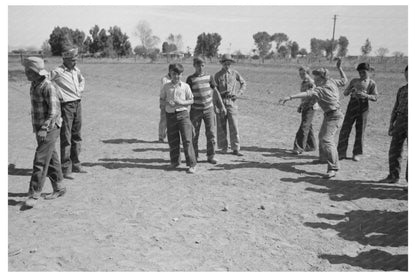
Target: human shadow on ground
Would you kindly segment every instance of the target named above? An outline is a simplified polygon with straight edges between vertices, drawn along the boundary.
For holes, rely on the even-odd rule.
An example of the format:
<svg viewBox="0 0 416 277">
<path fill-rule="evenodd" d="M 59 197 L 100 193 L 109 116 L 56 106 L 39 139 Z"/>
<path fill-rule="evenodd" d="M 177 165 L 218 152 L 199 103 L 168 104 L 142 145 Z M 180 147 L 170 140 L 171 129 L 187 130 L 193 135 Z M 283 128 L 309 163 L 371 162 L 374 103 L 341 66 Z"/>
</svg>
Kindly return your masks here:
<svg viewBox="0 0 416 277">
<path fill-rule="evenodd" d="M 269 163 L 265 162 L 245 161 L 238 161 L 238 164 L 219 164 L 209 170 L 213 171 L 220 170 L 226 170 L 243 169 L 252 168 L 271 169 L 275 169 L 286 172 L 295 173 L 302 175 L 315 176 L 322 177 L 324 174 L 316 172 L 307 171 L 296 168 L 295 166 L 303 165 L 303 163 L 295 162 L 291 162 Z"/>
<path fill-rule="evenodd" d="M 22 168 L 17 168 L 16 169 L 15 164 L 9 164 L 8 169 L 8 175 L 26 176 L 31 176 L 33 168 L 28 169 Z"/>
<path fill-rule="evenodd" d="M 110 144 L 125 144 L 142 143 L 150 143 L 152 144 L 157 143 L 161 143 L 156 140 L 152 141 L 148 141 L 136 139 L 129 139 L 117 138 L 119 139 L 114 139 L 102 140 L 103 143 Z"/>
<path fill-rule="evenodd" d="M 319 214 L 316 216 L 329 220 L 334 220 L 341 221 L 334 224 L 323 222 L 307 222 L 303 224 L 308 227 L 320 229 L 332 229 L 338 232 L 338 236 L 349 241 L 355 241 L 363 245 L 367 245 L 389 247 L 387 246 L 393 247 L 408 246 L 408 211 L 394 212 L 378 210 L 367 211 L 361 210 L 354 210 L 343 214 Z"/>
<path fill-rule="evenodd" d="M 133 158 L 109 159 L 98 159 L 102 162 L 92 163 L 86 162 L 81 165 L 88 167 L 98 166 L 102 166 L 108 169 L 136 168 L 152 169 L 161 170 L 167 170 L 170 164 L 170 160 L 160 159 L 137 159 Z M 187 170 L 183 168 L 176 168 L 175 170 L 181 171 L 182 170 Z M 154 165 L 154 163 L 164 163 L 164 165 Z"/>
<path fill-rule="evenodd" d="M 360 267 L 366 269 L 376 270 L 391 271 L 395 270 L 404 271 L 408 271 L 408 255 L 393 255 L 387 252 L 375 249 L 369 251 L 360 253 L 356 257 L 352 257 L 345 255 L 337 255 L 325 254 L 319 255 L 319 258 L 326 259 L 332 264 L 348 264 L 354 266 Z"/>
<path fill-rule="evenodd" d="M 268 154 L 263 154 L 263 156 L 274 157 L 281 157 L 300 158 L 311 159 L 315 159 L 316 157 L 311 156 L 297 155 L 293 154 L 291 149 L 273 148 L 269 148 L 254 146 L 241 146 L 240 150 L 243 152 L 255 152 L 266 153 Z"/>
<path fill-rule="evenodd" d="M 297 183 L 302 182 L 310 183 L 310 184 L 325 188 L 318 188 L 310 187 L 305 190 L 320 193 L 327 193 L 332 201 L 345 201 L 354 200 L 362 198 L 395 199 L 398 200 L 408 200 L 408 192 L 401 187 L 396 185 L 392 185 L 382 184 L 377 181 L 355 180 L 343 180 L 331 179 L 329 180 L 306 177 L 301 177 L 297 178 L 282 178 L 280 181 Z"/>
</svg>

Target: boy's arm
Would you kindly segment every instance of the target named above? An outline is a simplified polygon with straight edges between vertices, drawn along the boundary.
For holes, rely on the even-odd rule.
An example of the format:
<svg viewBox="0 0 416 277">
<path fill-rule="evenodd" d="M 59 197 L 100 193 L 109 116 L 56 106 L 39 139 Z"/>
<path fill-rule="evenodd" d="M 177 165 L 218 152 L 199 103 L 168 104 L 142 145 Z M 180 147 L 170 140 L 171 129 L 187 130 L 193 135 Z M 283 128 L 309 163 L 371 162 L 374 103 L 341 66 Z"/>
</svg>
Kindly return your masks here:
<svg viewBox="0 0 416 277">
<path fill-rule="evenodd" d="M 313 90 L 308 90 L 310 91 L 302 92 L 289 96 L 285 97 L 279 100 L 279 104 L 285 105 L 284 104 L 288 101 L 289 101 L 293 99 L 300 98 L 304 98 L 309 97 L 313 95 L 315 95 L 314 94 Z"/>
<path fill-rule="evenodd" d="M 185 106 L 185 107 L 193 104 L 194 103 L 193 96 L 192 92 L 189 86 L 189 85 L 186 84 L 185 91 L 185 100 L 182 100 L 178 98 L 175 98 L 174 101 L 177 105 Z"/>
<path fill-rule="evenodd" d="M 348 83 L 348 79 L 345 73 L 342 68 L 341 63 L 342 65 L 342 60 L 339 58 L 338 57 L 336 66 L 340 74 L 340 78 L 341 77 L 339 80 L 335 80 L 338 87 L 342 87 L 346 85 Z"/>
<path fill-rule="evenodd" d="M 394 124 L 396 120 L 397 116 L 397 109 L 399 102 L 400 88 L 397 94 L 396 99 L 392 112 L 390 122 L 388 133 L 390 136 L 393 129 L 394 125 Z"/>
<path fill-rule="evenodd" d="M 159 102 L 160 109 L 164 109 L 166 105 L 166 93 L 164 89 L 164 87 L 163 85 L 160 91 Z"/>
<path fill-rule="evenodd" d="M 353 91 L 354 90 L 353 87 L 353 81 L 350 81 L 350 82 L 345 90 L 344 89 L 343 95 L 346 96 L 350 95 Z"/>
<path fill-rule="evenodd" d="M 80 91 L 83 92 L 85 88 L 85 79 L 81 73 L 79 69 L 77 69 L 78 77 Z"/>
<path fill-rule="evenodd" d="M 237 80 L 238 80 L 240 84 L 240 88 L 238 92 L 238 96 L 240 96 L 244 94 L 246 90 L 246 82 L 241 75 L 237 72 L 236 71 L 237 75 Z"/>
</svg>

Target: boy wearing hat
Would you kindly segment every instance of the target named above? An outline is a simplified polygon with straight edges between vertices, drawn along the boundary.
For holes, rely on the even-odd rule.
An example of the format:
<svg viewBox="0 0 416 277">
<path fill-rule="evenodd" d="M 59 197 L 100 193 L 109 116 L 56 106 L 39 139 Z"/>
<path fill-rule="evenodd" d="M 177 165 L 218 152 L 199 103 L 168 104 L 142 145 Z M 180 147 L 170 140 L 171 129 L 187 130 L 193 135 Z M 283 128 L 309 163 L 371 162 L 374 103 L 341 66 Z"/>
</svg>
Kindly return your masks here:
<svg viewBox="0 0 416 277">
<path fill-rule="evenodd" d="M 28 192 L 29 196 L 25 203 L 26 207 L 33 207 L 40 198 L 46 176 L 50 179 L 53 189 L 53 194 L 47 199 L 52 199 L 65 195 L 66 189 L 62 184 L 63 179 L 59 157 L 55 147 L 56 141 L 59 136 L 62 121 L 60 107 L 60 101 L 54 87 L 47 78 L 48 73 L 44 68 L 44 61 L 37 57 L 27 57 L 23 63 L 27 79 L 31 82 L 30 94 L 31 100 L 31 109 L 33 132 L 36 134 L 37 144 L 33 165 L 33 169 Z"/>
<path fill-rule="evenodd" d="M 348 80 L 344 72 L 341 67 L 341 60 L 338 58 L 337 67 L 342 79 L 335 79 L 329 78 L 327 68 L 320 68 L 312 71 L 316 87 L 305 92 L 300 93 L 283 98 L 279 102 L 283 104 L 286 102 L 295 98 L 301 98 L 312 97 L 316 99 L 318 104 L 324 112 L 324 117 L 319 134 L 319 159 L 316 163 L 328 163 L 327 174 L 322 177 L 327 178 L 332 178 L 336 176 L 336 172 L 340 169 L 335 141 L 335 135 L 338 128 L 340 127 L 343 116 L 340 108 L 339 97 L 339 87 L 345 86 Z"/>
<path fill-rule="evenodd" d="M 378 94 L 376 84 L 369 76 L 370 66 L 368 63 L 360 63 L 357 68 L 359 78 L 353 78 L 343 93 L 346 96 L 351 95 L 341 130 L 339 134 L 338 149 L 339 160 L 345 159 L 348 146 L 348 140 L 353 125 L 355 122 L 356 133 L 352 159 L 355 161 L 359 161 L 360 157 L 363 153 L 363 146 L 364 136 L 369 110 L 369 101 L 377 101 Z"/>
<path fill-rule="evenodd" d="M 194 103 L 192 92 L 188 84 L 185 83 L 180 80 L 184 69 L 182 65 L 176 62 L 172 67 L 171 74 L 172 80 L 164 85 L 161 90 L 160 97 L 160 104 L 165 106 L 167 122 L 167 134 L 170 151 L 170 169 L 177 168 L 180 164 L 180 137 L 182 140 L 187 166 L 189 166 L 187 173 L 195 173 L 197 163 L 192 142 L 192 124 L 189 115 L 189 106 Z"/>
<path fill-rule="evenodd" d="M 159 131 L 159 137 L 158 141 L 162 143 L 163 143 L 166 136 L 167 125 L 166 120 L 166 114 L 164 105 L 160 104 L 160 112 Z M 162 87 L 167 83 L 171 81 L 171 70 L 173 66 L 173 64 L 169 64 L 168 70 L 168 74 L 163 77 L 162 77 L 161 81 Z"/>
<path fill-rule="evenodd" d="M 401 166 L 400 164 L 401 162 L 404 142 L 407 140 L 408 134 L 408 84 L 407 84 L 398 90 L 395 104 L 392 111 L 388 135 L 392 137 L 389 152 L 389 175 L 384 179 L 379 182 L 385 183 L 398 183 L 400 178 Z M 406 66 L 404 74 L 407 82 L 408 82 L 408 66 Z M 408 171 L 406 168 L 406 182 L 408 179 Z"/>
<path fill-rule="evenodd" d="M 226 114 L 217 114 L 217 134 L 218 148 L 222 149 L 221 152 L 225 154 L 228 150 L 227 129 L 227 123 L 228 123 L 230 134 L 231 149 L 233 150 L 233 155 L 242 156 L 240 152 L 240 139 L 238 127 L 238 107 L 236 101 L 246 90 L 246 82 L 238 72 L 230 67 L 235 62 L 229 54 L 224 54 L 221 59 L 222 69 L 214 75 L 214 79 L 223 102 L 227 110 Z"/>
<path fill-rule="evenodd" d="M 218 91 L 213 76 L 209 75 L 204 72 L 205 62 L 205 58 L 199 56 L 193 59 L 193 65 L 195 69 L 195 73 L 187 78 L 186 82 L 190 87 L 194 97 L 194 102 L 191 107 L 190 116 L 195 132 L 193 139 L 193 143 L 196 159 L 198 159 L 198 143 L 200 128 L 203 119 L 205 126 L 205 131 L 207 143 L 207 161 L 212 164 L 216 164 L 218 162 L 215 158 L 215 118 L 214 105 L 221 112 L 225 112 L 226 110 Z"/>
<path fill-rule="evenodd" d="M 82 120 L 81 95 L 84 90 L 85 84 L 85 80 L 80 71 L 76 66 L 78 54 L 78 48 L 72 48 L 62 53 L 63 60 L 63 64 L 54 69 L 51 73 L 51 80 L 56 84 L 61 100 L 61 107 L 63 123 L 62 125 L 60 138 L 61 148 L 61 161 L 64 178 L 73 179 L 71 172 L 82 173 L 87 173 L 81 168 L 81 164 L 79 157 L 81 150 L 81 128 Z"/>
</svg>

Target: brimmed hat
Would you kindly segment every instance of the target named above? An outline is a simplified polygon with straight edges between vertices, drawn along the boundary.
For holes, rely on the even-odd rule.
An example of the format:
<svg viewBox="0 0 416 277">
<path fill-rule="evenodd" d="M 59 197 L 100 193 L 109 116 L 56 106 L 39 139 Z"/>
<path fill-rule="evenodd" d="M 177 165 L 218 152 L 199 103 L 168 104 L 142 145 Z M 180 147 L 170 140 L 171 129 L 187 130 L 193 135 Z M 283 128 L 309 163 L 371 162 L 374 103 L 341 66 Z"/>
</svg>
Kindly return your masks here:
<svg viewBox="0 0 416 277">
<path fill-rule="evenodd" d="M 370 63 L 360 63 L 357 67 L 356 71 L 357 69 L 357 71 L 364 70 L 369 71 L 371 68 L 369 64 Z"/>
<path fill-rule="evenodd" d="M 326 79 L 328 75 L 329 71 L 325 68 L 318 68 L 320 69 L 316 69 L 312 71 L 313 76 L 314 75 L 319 76 Z"/>
<path fill-rule="evenodd" d="M 70 49 L 66 51 L 62 52 L 62 58 L 67 59 L 74 59 L 78 57 L 78 50 L 77 48 L 74 48 Z"/>
<path fill-rule="evenodd" d="M 223 62 L 229 61 L 233 63 L 235 63 L 235 61 L 231 56 L 230 54 L 224 54 L 221 59 L 220 62 L 221 63 L 225 63 Z"/>
<path fill-rule="evenodd" d="M 196 56 L 197 57 L 194 57 L 193 61 L 194 65 L 196 63 L 205 63 L 206 61 L 204 57 L 202 56 Z"/>
<path fill-rule="evenodd" d="M 44 76 L 48 75 L 48 72 L 45 70 L 44 63 L 43 59 L 42 59 L 38 57 L 28 57 L 24 59 L 23 66 L 32 70 L 42 76 Z"/>
</svg>

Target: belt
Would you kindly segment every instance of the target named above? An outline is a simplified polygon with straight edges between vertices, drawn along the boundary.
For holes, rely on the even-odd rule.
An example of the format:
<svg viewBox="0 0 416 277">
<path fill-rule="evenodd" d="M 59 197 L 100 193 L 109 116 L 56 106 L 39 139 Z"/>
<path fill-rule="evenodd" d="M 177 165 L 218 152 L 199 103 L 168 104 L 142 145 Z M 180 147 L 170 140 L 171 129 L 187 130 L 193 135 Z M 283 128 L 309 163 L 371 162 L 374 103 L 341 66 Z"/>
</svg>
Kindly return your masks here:
<svg viewBox="0 0 416 277">
<path fill-rule="evenodd" d="M 340 108 L 336 108 L 338 109 L 328 111 L 323 114 L 326 116 L 328 116 L 340 110 Z"/>
<path fill-rule="evenodd" d="M 61 104 L 67 104 L 80 102 L 82 100 L 79 99 L 77 100 L 64 102 Z"/>
<path fill-rule="evenodd" d="M 222 95 L 220 96 L 224 99 L 229 99 L 234 100 L 236 97 L 236 95 L 226 94 L 228 95 Z"/>
</svg>

